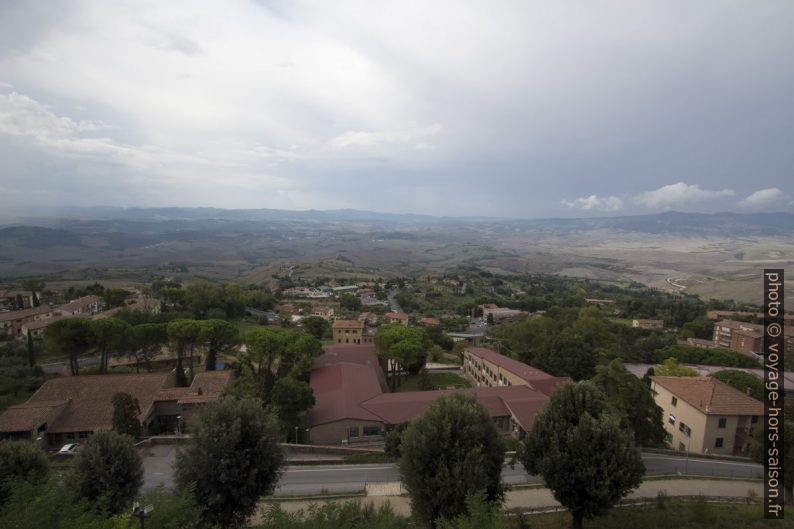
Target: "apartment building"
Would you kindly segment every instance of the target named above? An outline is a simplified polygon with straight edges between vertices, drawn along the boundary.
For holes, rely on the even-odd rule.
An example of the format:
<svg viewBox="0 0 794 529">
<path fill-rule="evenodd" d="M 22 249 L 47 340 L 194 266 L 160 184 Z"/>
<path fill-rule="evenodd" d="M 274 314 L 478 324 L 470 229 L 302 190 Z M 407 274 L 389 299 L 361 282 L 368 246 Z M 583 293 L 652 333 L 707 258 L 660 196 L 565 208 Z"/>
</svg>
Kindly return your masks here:
<svg viewBox="0 0 794 529">
<path fill-rule="evenodd" d="M 332 335 L 334 343 L 341 344 L 361 344 L 365 325 L 363 321 L 357 320 L 342 320 L 336 319 L 332 325 Z"/>
<path fill-rule="evenodd" d="M 663 410 L 664 425 L 667 432 L 667 440 L 671 447 L 679 451 L 746 456 L 749 452 L 752 434 L 755 427 L 762 427 L 762 419 L 764 412 L 763 404 L 745 393 L 710 377 L 651 377 L 656 402 Z"/>
<path fill-rule="evenodd" d="M 539 391 L 545 392 L 558 384 L 570 381 L 569 377 L 555 377 L 531 366 L 498 353 L 492 349 L 480 347 L 472 347 L 464 350 L 463 367 L 463 374 L 478 387 L 528 386 Z"/>
<path fill-rule="evenodd" d="M 655 319 L 635 319 L 632 323 L 632 327 L 636 328 L 645 329 L 664 329 L 664 324 L 663 320 Z"/>
<path fill-rule="evenodd" d="M 745 354 L 758 353 L 763 352 L 763 327 L 762 325 L 731 320 L 723 320 L 714 324 L 714 331 L 713 340 L 715 345 Z"/>
</svg>

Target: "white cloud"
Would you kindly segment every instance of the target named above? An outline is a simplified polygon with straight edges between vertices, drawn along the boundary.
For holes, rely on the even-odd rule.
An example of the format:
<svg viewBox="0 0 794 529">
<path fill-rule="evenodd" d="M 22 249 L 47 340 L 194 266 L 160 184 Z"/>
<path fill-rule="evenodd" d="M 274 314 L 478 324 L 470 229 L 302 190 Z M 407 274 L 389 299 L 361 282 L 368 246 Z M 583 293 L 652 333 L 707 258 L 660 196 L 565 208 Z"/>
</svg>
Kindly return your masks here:
<svg viewBox="0 0 794 529">
<path fill-rule="evenodd" d="M 443 132 L 442 124 L 434 124 L 429 126 L 400 131 L 346 131 L 330 140 L 329 146 L 336 149 L 365 148 L 381 146 L 399 146 L 412 144 Z M 433 146 L 422 141 L 413 148 L 426 149 Z"/>
<path fill-rule="evenodd" d="M 572 201 L 563 200 L 562 204 L 570 208 L 576 208 L 584 210 L 617 211 L 623 207 L 623 202 L 619 197 L 615 196 L 599 197 L 594 194 L 590 195 L 590 196 L 578 198 Z"/>
<path fill-rule="evenodd" d="M 779 188 L 775 187 L 771 188 L 763 189 L 754 192 L 740 202 L 740 206 L 746 209 L 760 209 L 770 207 L 781 204 L 783 202 L 788 198 Z"/>
<path fill-rule="evenodd" d="M 641 193 L 635 197 L 635 201 L 640 205 L 656 209 L 667 209 L 723 199 L 735 195 L 735 191 L 731 189 L 713 190 L 702 189 L 699 184 L 689 184 L 682 182 L 677 183 L 663 186 L 653 191 Z"/>
</svg>

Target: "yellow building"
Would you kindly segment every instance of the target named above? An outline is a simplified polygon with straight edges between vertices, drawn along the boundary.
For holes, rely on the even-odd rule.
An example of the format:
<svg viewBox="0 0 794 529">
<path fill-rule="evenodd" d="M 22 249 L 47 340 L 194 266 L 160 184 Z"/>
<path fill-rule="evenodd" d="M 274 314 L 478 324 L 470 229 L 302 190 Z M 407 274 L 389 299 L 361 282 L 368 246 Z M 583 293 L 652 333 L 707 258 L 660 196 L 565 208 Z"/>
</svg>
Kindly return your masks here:
<svg viewBox="0 0 794 529">
<path fill-rule="evenodd" d="M 748 455 L 752 433 L 755 427 L 762 427 L 763 404 L 749 395 L 710 377 L 658 377 L 651 377 L 656 403 L 662 408 L 664 424 L 670 446 L 675 449 L 688 452 L 736 455 Z"/>
<path fill-rule="evenodd" d="M 332 326 L 332 334 L 334 343 L 341 344 L 361 344 L 362 337 L 364 329 L 364 322 L 357 320 L 335 320 Z"/>
</svg>

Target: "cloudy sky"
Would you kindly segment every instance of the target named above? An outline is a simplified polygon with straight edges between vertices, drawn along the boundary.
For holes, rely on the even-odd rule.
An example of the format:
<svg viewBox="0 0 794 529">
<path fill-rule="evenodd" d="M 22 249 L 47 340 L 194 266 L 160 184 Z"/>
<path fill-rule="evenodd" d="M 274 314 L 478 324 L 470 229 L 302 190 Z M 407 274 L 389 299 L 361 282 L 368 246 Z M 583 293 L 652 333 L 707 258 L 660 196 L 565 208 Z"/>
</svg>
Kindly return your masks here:
<svg viewBox="0 0 794 529">
<path fill-rule="evenodd" d="M 332 1 L 37 1 L 0 2 L 0 211 L 13 212 L 65 205 L 262 207 L 292 209 L 352 208 L 394 212 L 527 217 L 616 215 L 662 211 L 794 211 L 794 1 L 612 1 Z"/>
</svg>

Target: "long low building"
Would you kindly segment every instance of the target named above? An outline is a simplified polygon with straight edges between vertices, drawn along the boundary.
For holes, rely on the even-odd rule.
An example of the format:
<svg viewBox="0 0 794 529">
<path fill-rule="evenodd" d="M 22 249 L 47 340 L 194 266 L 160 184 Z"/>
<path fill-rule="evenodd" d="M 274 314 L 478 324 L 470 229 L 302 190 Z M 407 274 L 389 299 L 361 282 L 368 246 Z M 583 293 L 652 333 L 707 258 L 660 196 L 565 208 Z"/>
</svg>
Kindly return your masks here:
<svg viewBox="0 0 794 529">
<path fill-rule="evenodd" d="M 0 439 L 5 438 L 35 441 L 52 448 L 66 443 L 83 441 L 96 431 L 112 429 L 113 406 L 112 399 L 116 393 L 126 393 L 138 400 L 140 411 L 138 418 L 142 426 L 142 435 L 179 431 L 199 407 L 218 398 L 230 379 L 232 371 L 211 371 L 197 374 L 189 387 L 174 387 L 173 375 L 168 373 L 126 374 L 58 377 L 47 381 L 23 404 L 10 407 L 0 414 Z"/>
<path fill-rule="evenodd" d="M 500 387 L 484 387 L 456 390 L 417 391 L 390 393 L 373 345 L 354 345 L 336 344 L 325 347 L 325 352 L 315 362 L 310 381 L 315 397 L 315 405 L 308 413 L 309 441 L 316 444 L 345 444 L 383 440 L 384 434 L 399 424 L 408 422 L 420 416 L 439 397 L 457 392 L 472 394 L 488 411 L 499 430 L 506 435 L 521 437 L 531 429 L 535 416 L 548 401 L 549 396 L 558 384 L 568 382 L 568 378 L 556 378 L 523 364 L 535 374 L 536 386 L 524 383 Z"/>
</svg>

